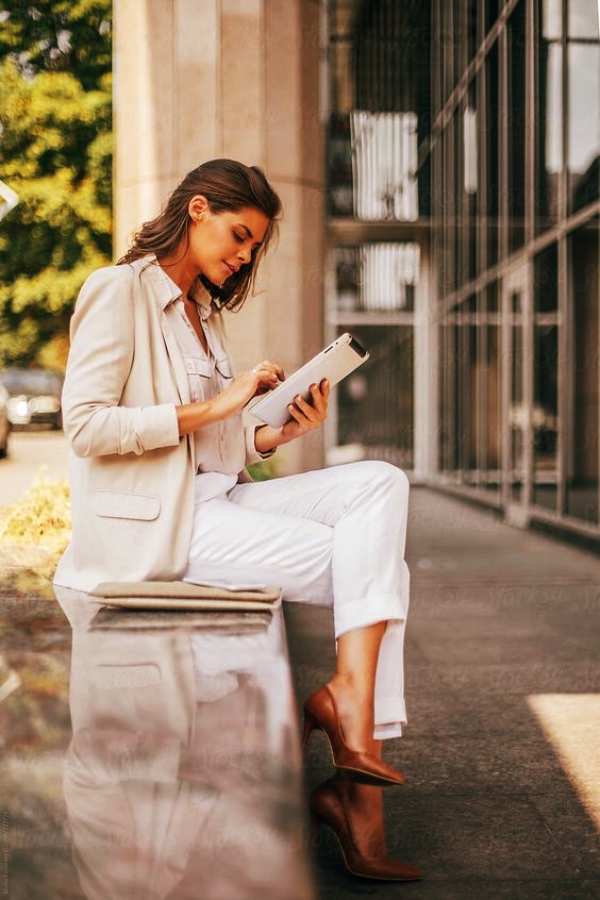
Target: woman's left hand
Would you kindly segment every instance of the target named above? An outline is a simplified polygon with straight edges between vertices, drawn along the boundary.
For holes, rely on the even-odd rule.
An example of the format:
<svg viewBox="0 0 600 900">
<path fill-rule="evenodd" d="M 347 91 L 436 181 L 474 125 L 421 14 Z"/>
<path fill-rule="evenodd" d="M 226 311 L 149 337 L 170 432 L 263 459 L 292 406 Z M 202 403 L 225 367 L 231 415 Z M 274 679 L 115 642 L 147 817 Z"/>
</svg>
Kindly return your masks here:
<svg viewBox="0 0 600 900">
<path fill-rule="evenodd" d="M 285 441 L 294 439 L 322 425 L 327 417 L 328 401 L 330 390 L 328 379 L 323 379 L 319 385 L 314 384 L 310 386 L 311 400 L 305 400 L 299 395 L 295 398 L 293 404 L 288 405 L 288 411 L 293 418 L 282 427 L 282 435 Z"/>
<path fill-rule="evenodd" d="M 255 445 L 257 450 L 262 453 L 295 439 L 321 426 L 327 417 L 328 401 L 330 390 L 328 379 L 323 379 L 319 385 L 313 384 L 310 388 L 311 400 L 305 400 L 299 395 L 295 398 L 294 403 L 289 405 L 288 409 L 291 419 L 280 428 L 276 429 L 269 426 L 263 426 L 255 431 Z"/>
</svg>

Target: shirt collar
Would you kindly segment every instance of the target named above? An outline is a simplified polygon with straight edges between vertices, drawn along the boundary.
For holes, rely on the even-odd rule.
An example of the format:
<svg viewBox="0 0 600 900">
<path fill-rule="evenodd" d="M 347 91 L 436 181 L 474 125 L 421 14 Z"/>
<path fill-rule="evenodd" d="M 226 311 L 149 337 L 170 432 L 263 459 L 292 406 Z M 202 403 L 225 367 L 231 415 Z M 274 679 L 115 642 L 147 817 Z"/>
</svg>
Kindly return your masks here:
<svg viewBox="0 0 600 900">
<path fill-rule="evenodd" d="M 212 312 L 211 299 L 205 287 L 200 283 L 197 280 L 188 295 L 189 299 L 193 300 L 196 304 L 198 308 L 200 319 L 203 321 L 209 318 Z"/>
<path fill-rule="evenodd" d="M 154 254 L 144 257 L 140 262 L 149 268 L 150 278 L 160 280 L 165 287 L 165 296 L 163 302 L 163 308 L 165 309 L 177 300 L 182 299 L 182 294 L 181 290 L 164 269 L 157 263 L 155 255 Z M 195 302 L 197 306 L 201 320 L 205 320 L 211 315 L 212 309 L 210 296 L 208 292 L 200 282 L 196 281 L 189 294 L 189 298 Z"/>
</svg>

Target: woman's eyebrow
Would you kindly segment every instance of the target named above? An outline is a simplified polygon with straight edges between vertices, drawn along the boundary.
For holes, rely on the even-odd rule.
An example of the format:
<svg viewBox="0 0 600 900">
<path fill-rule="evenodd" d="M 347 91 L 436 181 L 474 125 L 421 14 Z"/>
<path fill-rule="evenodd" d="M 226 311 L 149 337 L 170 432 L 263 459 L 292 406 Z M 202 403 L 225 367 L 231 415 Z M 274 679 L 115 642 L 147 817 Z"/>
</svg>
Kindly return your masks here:
<svg viewBox="0 0 600 900">
<path fill-rule="evenodd" d="M 248 226 L 243 223 L 239 222 L 239 227 L 243 228 L 246 232 L 248 237 L 251 239 L 253 238 L 253 235 L 251 231 L 248 227 Z"/>
</svg>

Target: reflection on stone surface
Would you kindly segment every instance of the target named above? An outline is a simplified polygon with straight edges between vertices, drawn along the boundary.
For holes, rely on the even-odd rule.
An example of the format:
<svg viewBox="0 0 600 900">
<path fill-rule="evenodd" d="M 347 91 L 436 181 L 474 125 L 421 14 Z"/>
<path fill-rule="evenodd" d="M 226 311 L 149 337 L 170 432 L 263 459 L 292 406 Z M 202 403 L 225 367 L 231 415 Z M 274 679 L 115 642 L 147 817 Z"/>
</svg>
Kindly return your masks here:
<svg viewBox="0 0 600 900">
<path fill-rule="evenodd" d="M 291 694 L 280 616 L 125 612 L 101 609 L 85 595 L 57 588 L 57 596 L 73 628 L 70 698 L 73 736 L 65 762 L 64 790 L 72 836 L 74 860 L 86 898 L 248 898 L 301 898 L 311 896 L 303 855 L 299 815 L 299 765 Z"/>
<path fill-rule="evenodd" d="M 33 568 L 1 566 L 0 571 L 0 808 L 2 812 L 2 852 L 0 858 L 0 894 L 14 900 L 65 900 L 81 896 L 70 856 L 70 841 L 62 790 L 62 765 L 69 738 L 68 680 L 71 638 L 70 628 L 56 602 L 49 579 Z"/>
<path fill-rule="evenodd" d="M 190 898 L 303 900 L 312 896 L 301 831 L 300 765 L 292 695 L 280 612 L 235 614 L 126 612 L 103 609 L 84 594 L 57 588 L 58 606 L 49 579 L 34 570 L 3 571 L 0 581 L 0 799 L 3 833 L 2 884 L 11 900 L 75 900 L 81 898 Z"/>
</svg>

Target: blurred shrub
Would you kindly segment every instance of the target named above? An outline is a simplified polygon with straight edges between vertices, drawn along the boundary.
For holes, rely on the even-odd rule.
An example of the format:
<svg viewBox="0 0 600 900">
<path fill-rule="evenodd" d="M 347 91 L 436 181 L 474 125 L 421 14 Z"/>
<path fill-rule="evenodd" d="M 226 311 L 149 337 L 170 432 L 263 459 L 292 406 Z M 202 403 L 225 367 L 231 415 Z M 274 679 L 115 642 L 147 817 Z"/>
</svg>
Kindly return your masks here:
<svg viewBox="0 0 600 900">
<path fill-rule="evenodd" d="M 71 528 L 70 497 L 68 483 L 64 481 L 52 481 L 41 475 L 34 482 L 22 500 L 5 510 L 0 521 L 0 544 L 40 546 L 53 553 L 62 553 L 70 538 Z"/>
<path fill-rule="evenodd" d="M 247 470 L 253 481 L 265 481 L 277 477 L 278 473 L 277 465 L 273 457 L 247 466 Z"/>
</svg>

